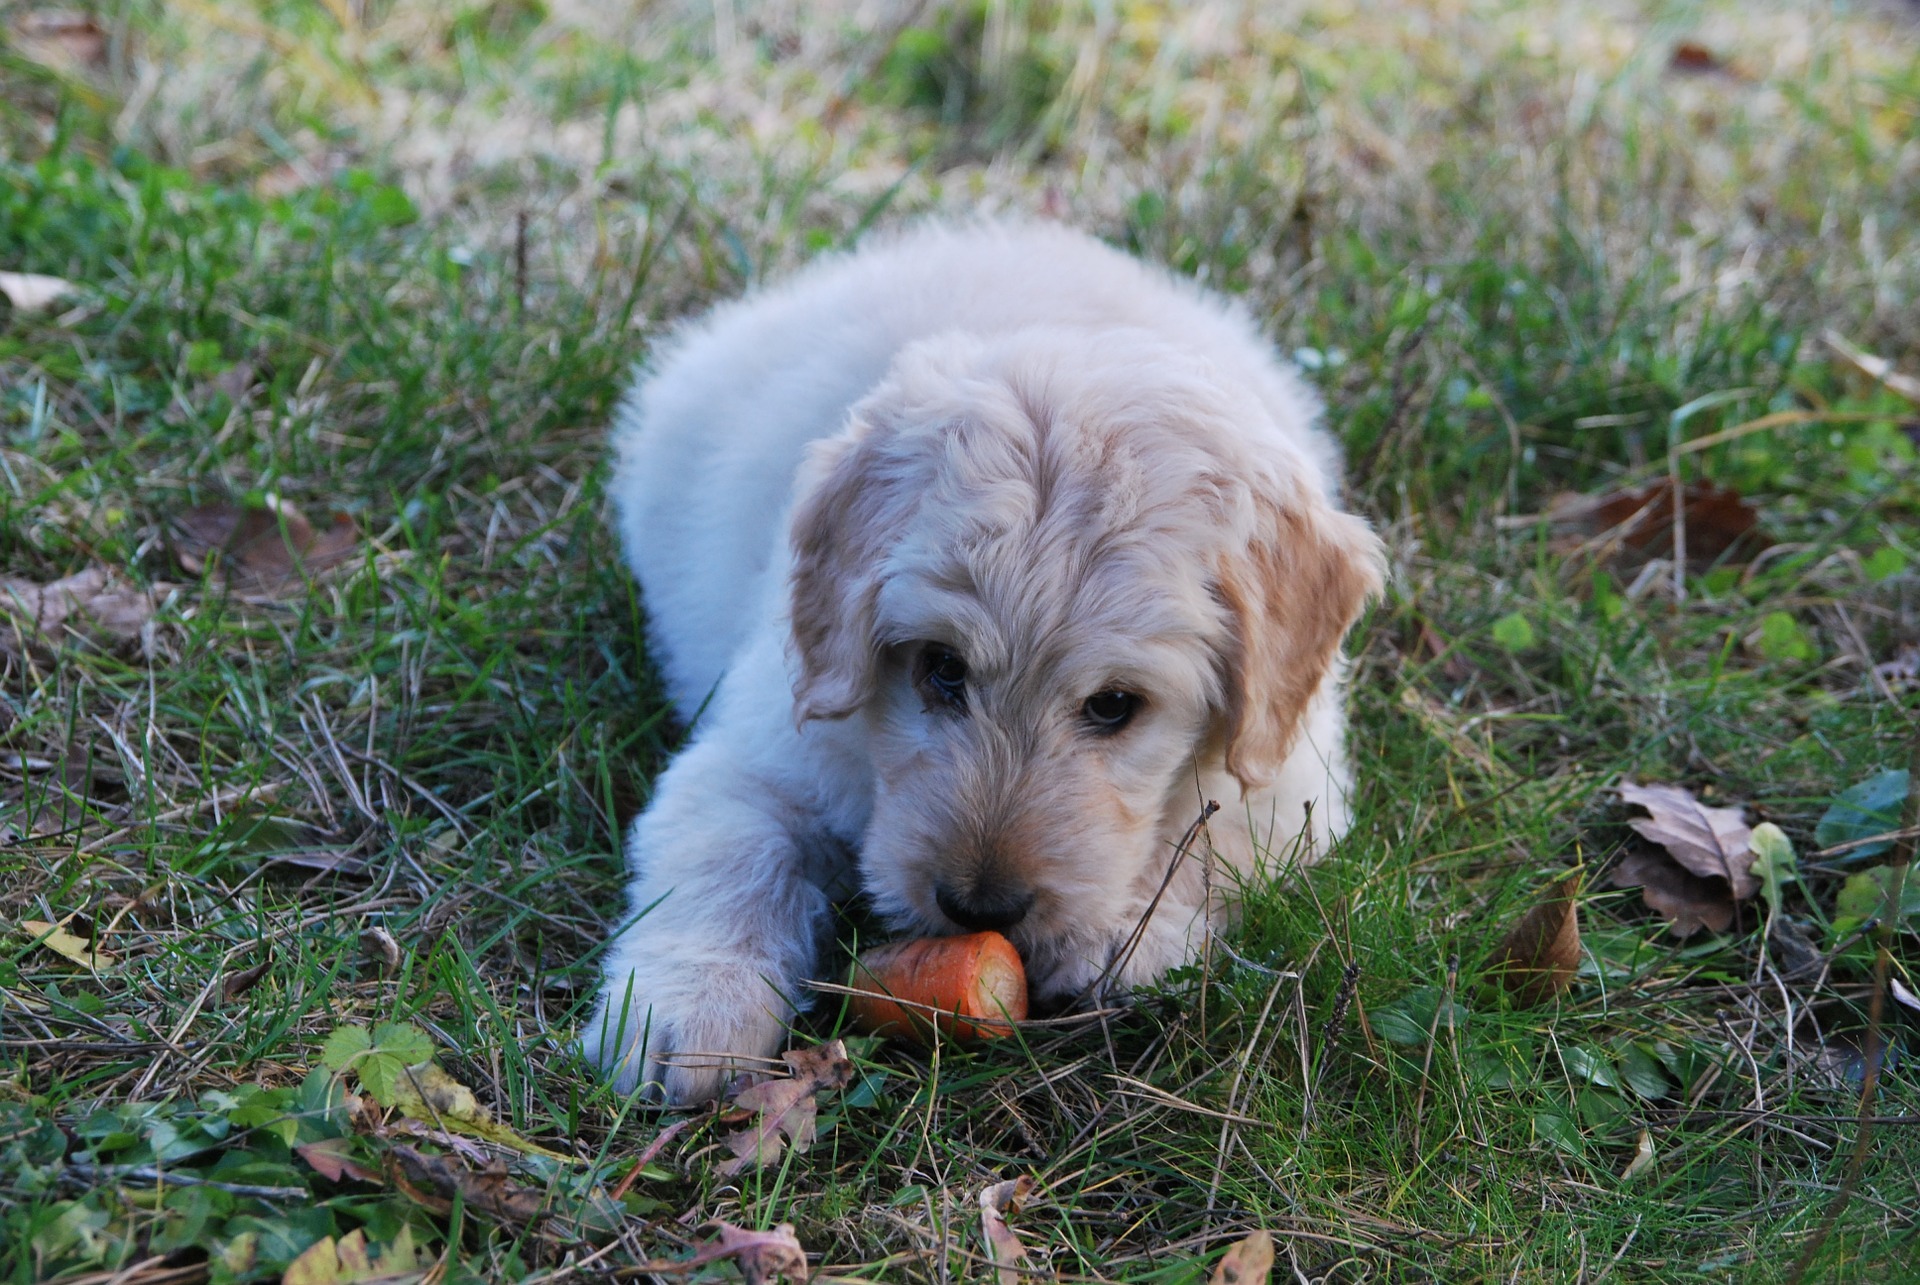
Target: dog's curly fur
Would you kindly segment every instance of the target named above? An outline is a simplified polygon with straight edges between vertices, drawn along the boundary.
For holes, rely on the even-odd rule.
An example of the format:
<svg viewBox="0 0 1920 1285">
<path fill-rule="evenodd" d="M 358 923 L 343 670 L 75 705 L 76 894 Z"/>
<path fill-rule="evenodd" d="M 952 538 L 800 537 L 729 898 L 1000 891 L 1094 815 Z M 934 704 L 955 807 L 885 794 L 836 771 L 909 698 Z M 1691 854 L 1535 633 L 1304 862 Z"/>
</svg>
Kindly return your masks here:
<svg viewBox="0 0 1920 1285">
<path fill-rule="evenodd" d="M 1051 224 L 933 226 L 823 263 L 679 331 L 621 407 L 614 497 L 672 699 L 695 729 L 628 837 L 632 919 L 608 950 L 605 989 L 584 1045 L 623 1091 L 646 1082 L 677 1103 L 713 1096 L 733 1059 L 774 1054 L 819 962 L 830 902 L 861 887 L 890 926 L 915 935 L 999 925 L 1020 949 L 1042 1004 L 1142 983 L 1187 958 L 1232 906 L 1220 890 L 1272 859 L 1310 860 L 1348 824 L 1341 639 L 1382 582 L 1381 546 L 1366 524 L 1336 507 L 1337 459 L 1312 397 L 1237 306 Z M 1178 840 L 1208 798 L 1226 806 L 1210 828 L 1212 877 L 1197 858 L 1168 873 Z M 1123 950 L 1162 883 L 1168 886 L 1129 953 Z"/>
</svg>

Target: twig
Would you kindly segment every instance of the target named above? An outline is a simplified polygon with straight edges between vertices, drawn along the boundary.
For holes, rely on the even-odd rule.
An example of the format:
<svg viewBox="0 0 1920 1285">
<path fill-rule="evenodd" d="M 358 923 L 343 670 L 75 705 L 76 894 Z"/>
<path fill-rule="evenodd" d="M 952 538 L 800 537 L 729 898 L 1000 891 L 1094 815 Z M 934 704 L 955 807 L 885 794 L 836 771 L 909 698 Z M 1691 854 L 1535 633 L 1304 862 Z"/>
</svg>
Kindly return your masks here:
<svg viewBox="0 0 1920 1285">
<path fill-rule="evenodd" d="M 68 1163 L 65 1174 L 73 1178 L 97 1183 L 112 1182 L 205 1187 L 237 1195 L 249 1196 L 265 1200 L 311 1200 L 312 1192 L 304 1187 L 269 1186 L 233 1183 L 204 1178 L 189 1174 L 162 1170 L 154 1166 L 111 1166 L 86 1163 Z"/>
</svg>

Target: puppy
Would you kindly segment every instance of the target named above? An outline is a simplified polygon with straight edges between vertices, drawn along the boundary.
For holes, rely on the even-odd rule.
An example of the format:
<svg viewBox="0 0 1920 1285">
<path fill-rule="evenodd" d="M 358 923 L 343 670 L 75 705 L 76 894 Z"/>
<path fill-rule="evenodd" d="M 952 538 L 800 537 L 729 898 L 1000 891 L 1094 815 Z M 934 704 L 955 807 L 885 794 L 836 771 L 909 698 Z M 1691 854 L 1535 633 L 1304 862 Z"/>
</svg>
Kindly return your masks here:
<svg viewBox="0 0 1920 1285">
<path fill-rule="evenodd" d="M 859 890 L 901 935 L 1001 930 L 1022 954 L 1041 1005 L 1124 991 L 1189 958 L 1232 909 L 1225 892 L 1267 862 L 1308 862 L 1348 825 L 1341 639 L 1382 584 L 1382 548 L 1366 524 L 1336 507 L 1337 454 L 1308 391 L 1237 306 L 1076 232 L 1040 223 L 928 227 L 821 263 L 679 330 L 620 407 L 613 492 L 624 548 L 645 593 L 652 653 L 692 734 L 627 836 L 632 896 L 583 1045 L 623 1092 L 642 1084 L 674 1104 L 714 1097 L 735 1060 L 774 1055 L 820 964 L 831 901 Z M 1206 800 L 1222 803 L 1205 842 L 1176 850 Z"/>
</svg>

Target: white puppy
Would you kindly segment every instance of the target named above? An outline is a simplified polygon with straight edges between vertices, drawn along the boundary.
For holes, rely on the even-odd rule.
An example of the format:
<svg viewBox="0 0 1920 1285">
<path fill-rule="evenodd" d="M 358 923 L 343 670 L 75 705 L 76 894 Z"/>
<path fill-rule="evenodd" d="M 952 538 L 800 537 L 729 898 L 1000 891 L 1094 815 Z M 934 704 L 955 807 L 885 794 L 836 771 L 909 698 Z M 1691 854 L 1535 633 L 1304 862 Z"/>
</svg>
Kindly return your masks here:
<svg viewBox="0 0 1920 1285">
<path fill-rule="evenodd" d="M 1347 826 L 1341 639 L 1382 583 L 1381 546 L 1364 522 L 1336 508 L 1337 448 L 1316 425 L 1316 401 L 1235 305 L 1063 227 L 1017 224 L 932 227 L 818 263 L 787 282 L 718 309 L 665 344 L 620 410 L 614 492 L 625 549 L 644 590 L 654 655 L 692 735 L 631 828 L 629 921 L 607 952 L 605 989 L 584 1046 L 623 1091 L 647 1082 L 675 1103 L 714 1096 L 734 1058 L 775 1054 L 821 960 L 831 900 L 862 888 L 887 924 L 907 935 L 999 928 L 1022 951 L 1037 1002 L 1060 1002 L 1143 983 L 1193 955 L 1235 879 L 1270 861 L 1309 860 Z M 1207 799 L 1225 808 L 1187 859 L 1175 848 Z"/>
</svg>

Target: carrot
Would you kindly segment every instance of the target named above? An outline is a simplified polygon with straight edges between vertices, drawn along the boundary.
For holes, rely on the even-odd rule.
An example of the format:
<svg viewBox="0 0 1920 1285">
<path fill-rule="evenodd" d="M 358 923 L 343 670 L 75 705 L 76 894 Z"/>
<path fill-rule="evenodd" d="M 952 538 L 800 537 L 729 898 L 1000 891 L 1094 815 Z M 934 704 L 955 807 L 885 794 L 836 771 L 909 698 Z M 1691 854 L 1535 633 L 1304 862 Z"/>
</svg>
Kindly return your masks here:
<svg viewBox="0 0 1920 1285">
<path fill-rule="evenodd" d="M 1013 1032 L 1011 1023 L 1025 1019 L 1028 1007 L 1026 979 L 1018 952 L 1003 935 L 991 931 L 962 936 L 902 940 L 884 944 L 862 953 L 855 962 L 851 985 L 863 993 L 849 998 L 853 1025 L 863 1032 L 896 1036 L 926 1043 L 936 1022 L 942 1034 L 961 1040 L 1000 1038 Z"/>
</svg>

